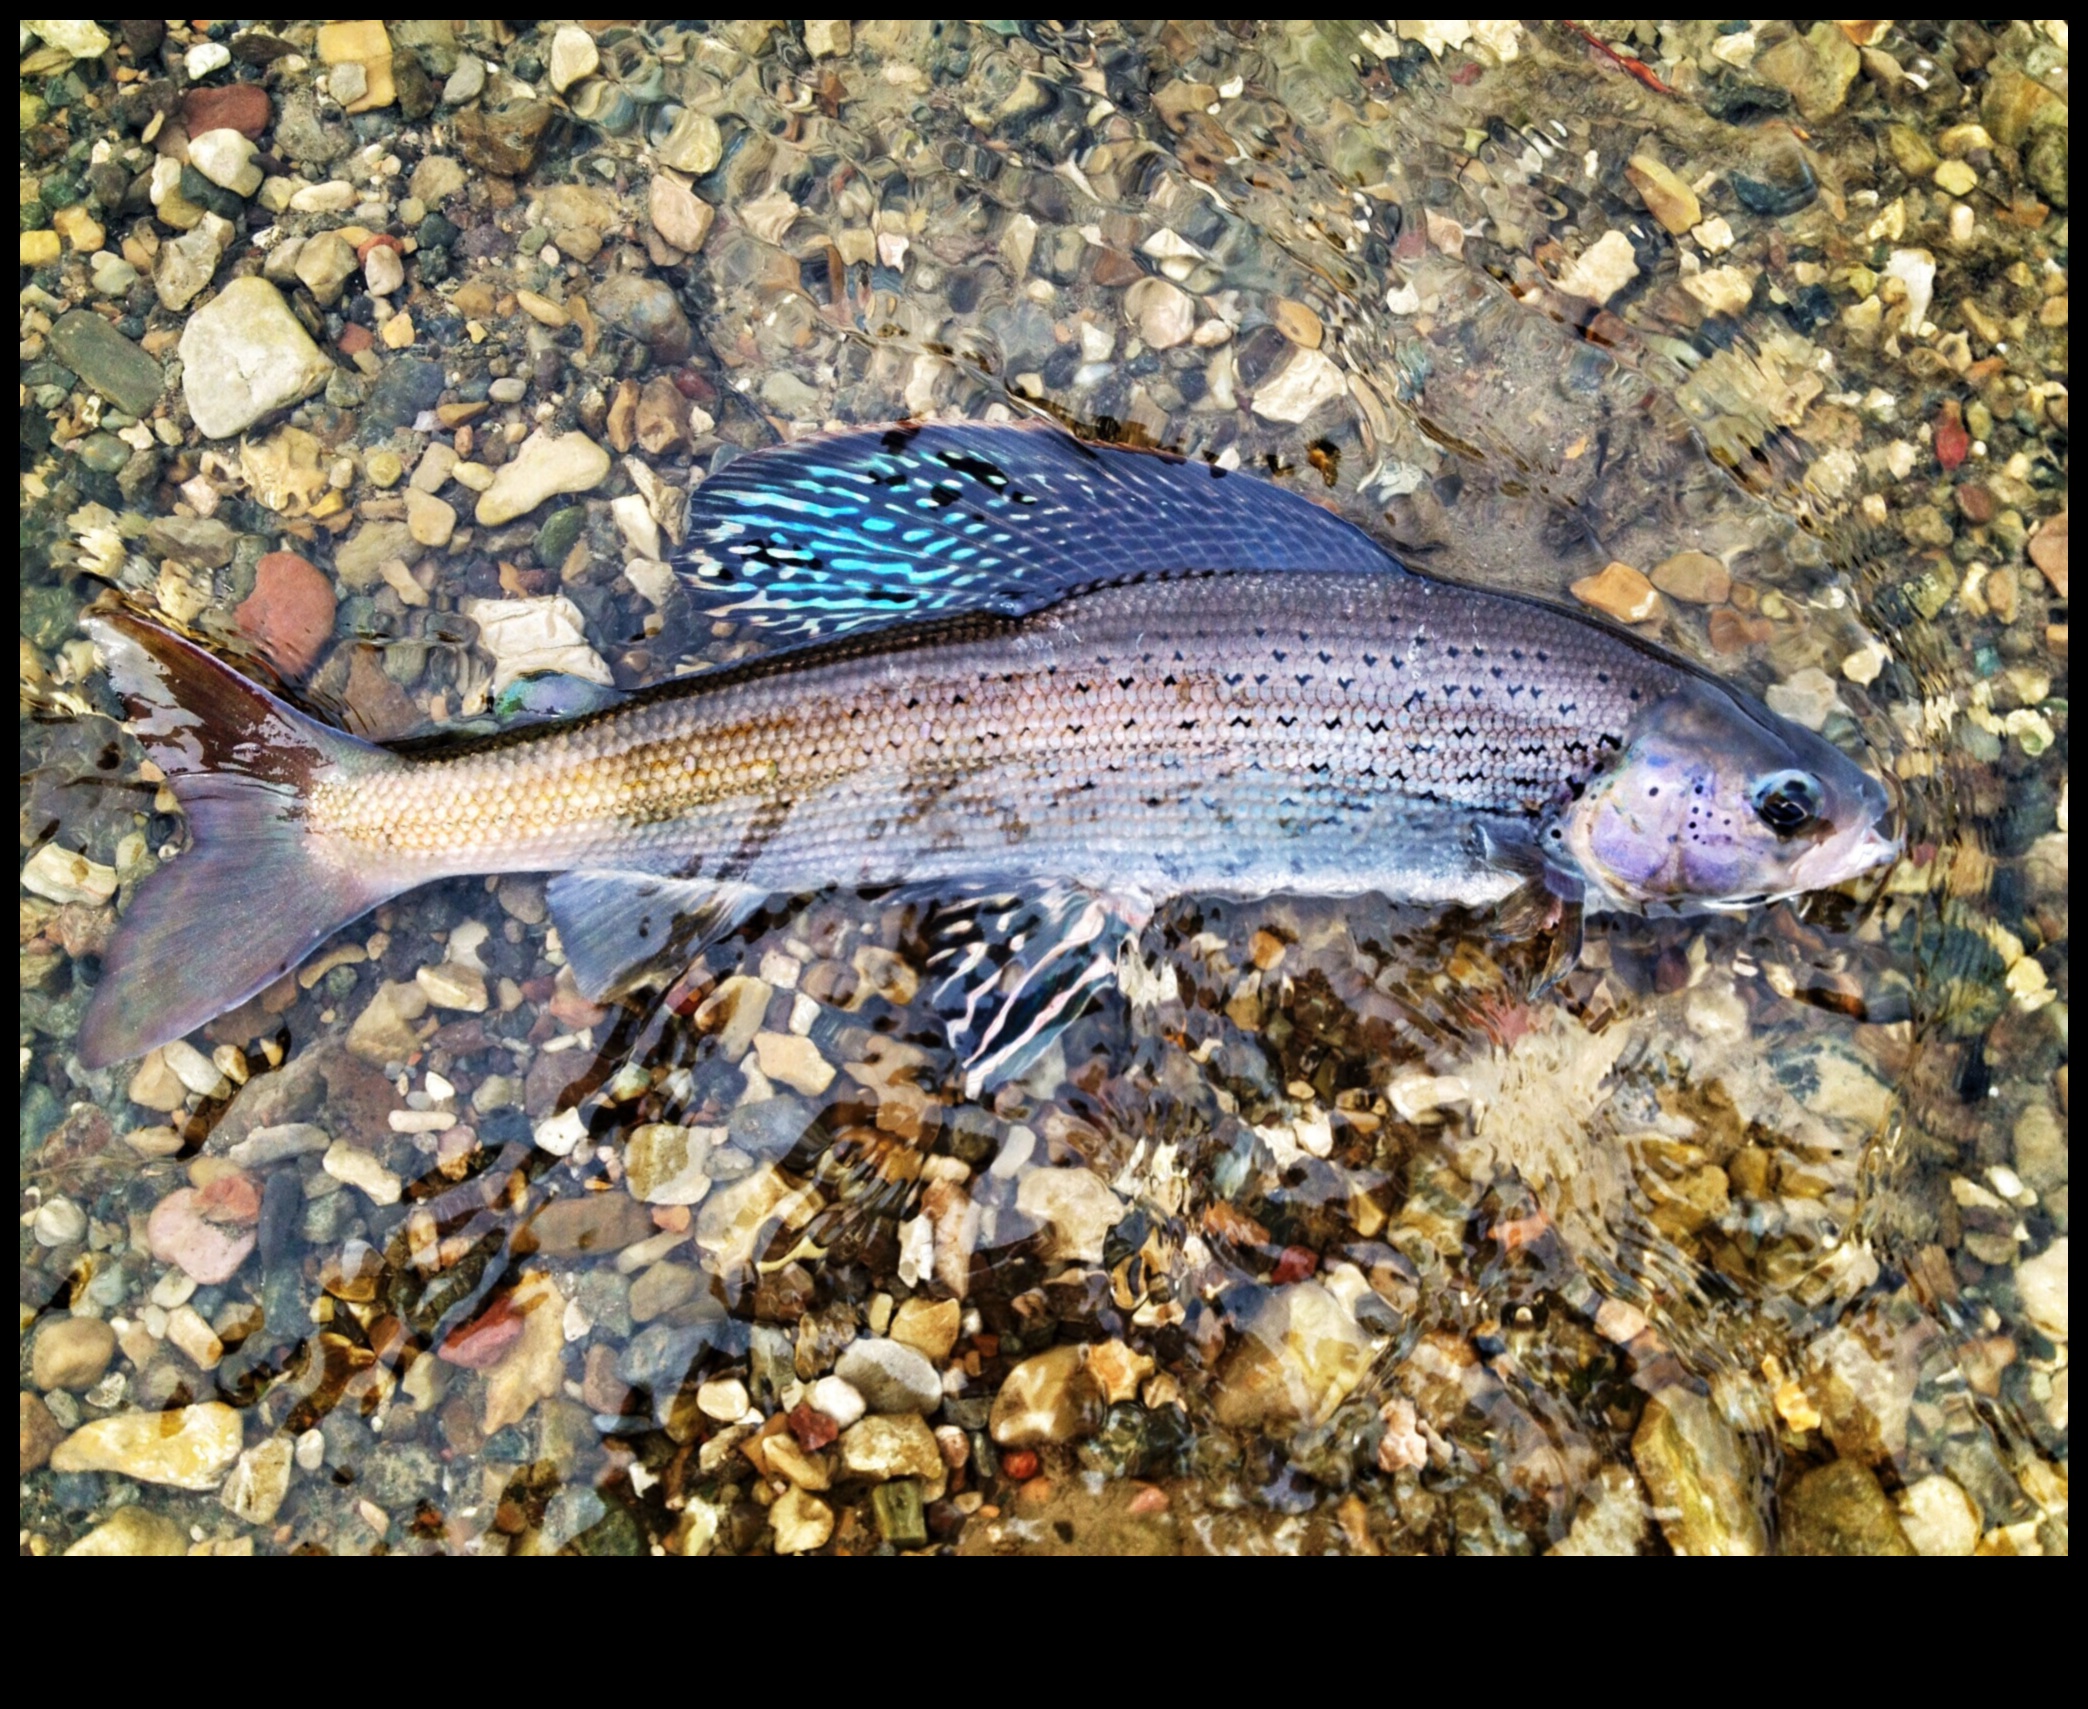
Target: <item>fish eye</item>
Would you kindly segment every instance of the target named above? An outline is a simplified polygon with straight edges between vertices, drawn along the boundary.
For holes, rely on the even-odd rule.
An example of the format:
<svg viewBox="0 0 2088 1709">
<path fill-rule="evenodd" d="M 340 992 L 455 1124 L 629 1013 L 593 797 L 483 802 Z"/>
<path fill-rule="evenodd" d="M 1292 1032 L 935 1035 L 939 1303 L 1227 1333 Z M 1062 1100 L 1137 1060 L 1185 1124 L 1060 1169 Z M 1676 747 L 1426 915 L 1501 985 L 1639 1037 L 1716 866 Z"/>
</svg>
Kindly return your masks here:
<svg viewBox="0 0 2088 1709">
<path fill-rule="evenodd" d="M 1788 837 L 1802 830 L 1819 816 L 1822 800 L 1822 790 L 1818 779 L 1803 771 L 1788 770 L 1771 774 L 1757 781 L 1750 791 L 1751 803 L 1759 818 L 1780 836 Z"/>
</svg>

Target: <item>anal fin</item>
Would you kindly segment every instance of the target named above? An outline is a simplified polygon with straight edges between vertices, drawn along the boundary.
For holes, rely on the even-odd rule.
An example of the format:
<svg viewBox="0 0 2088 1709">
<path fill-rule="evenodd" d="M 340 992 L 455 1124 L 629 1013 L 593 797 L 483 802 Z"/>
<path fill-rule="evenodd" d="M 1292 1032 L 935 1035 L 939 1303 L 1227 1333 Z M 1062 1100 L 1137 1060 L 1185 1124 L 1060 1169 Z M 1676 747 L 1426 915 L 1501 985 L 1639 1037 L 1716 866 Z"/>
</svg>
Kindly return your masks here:
<svg viewBox="0 0 2088 1709">
<path fill-rule="evenodd" d="M 547 900 L 577 987 L 592 1002 L 634 987 L 640 974 L 677 957 L 684 961 L 750 917 L 770 894 L 758 887 L 616 870 L 590 870 L 560 874 L 547 886 Z"/>
<path fill-rule="evenodd" d="M 942 901 L 929 924 L 928 1001 L 943 1021 L 963 1071 L 965 1096 L 972 1099 L 1029 1071 L 1057 1037 L 1101 992 L 1117 983 L 1119 956 L 1128 938 L 1152 915 L 1151 901 L 1072 885 L 1055 885 L 1034 893 Z"/>
</svg>

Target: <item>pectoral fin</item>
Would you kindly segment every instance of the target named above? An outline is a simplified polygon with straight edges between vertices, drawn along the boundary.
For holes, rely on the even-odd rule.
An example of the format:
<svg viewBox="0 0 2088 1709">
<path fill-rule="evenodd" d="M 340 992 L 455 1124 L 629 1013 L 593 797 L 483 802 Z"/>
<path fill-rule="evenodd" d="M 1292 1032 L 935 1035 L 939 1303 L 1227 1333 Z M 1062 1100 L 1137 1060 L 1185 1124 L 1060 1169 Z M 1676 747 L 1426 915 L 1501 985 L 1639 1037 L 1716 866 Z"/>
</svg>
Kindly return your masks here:
<svg viewBox="0 0 2088 1709">
<path fill-rule="evenodd" d="M 592 1002 L 633 987 L 642 973 L 677 959 L 684 963 L 707 944 L 741 924 L 757 910 L 769 893 L 756 887 L 612 870 L 570 872 L 554 878 L 547 887 L 547 900 L 577 987 Z"/>
<path fill-rule="evenodd" d="M 928 1001 L 944 1023 L 963 1072 L 965 1096 L 973 1098 L 1026 1072 L 1101 992 L 1117 983 L 1118 956 L 1128 937 L 1151 916 L 1151 901 L 1072 886 L 1055 886 L 1034 894 L 942 901 L 929 922 Z"/>
</svg>

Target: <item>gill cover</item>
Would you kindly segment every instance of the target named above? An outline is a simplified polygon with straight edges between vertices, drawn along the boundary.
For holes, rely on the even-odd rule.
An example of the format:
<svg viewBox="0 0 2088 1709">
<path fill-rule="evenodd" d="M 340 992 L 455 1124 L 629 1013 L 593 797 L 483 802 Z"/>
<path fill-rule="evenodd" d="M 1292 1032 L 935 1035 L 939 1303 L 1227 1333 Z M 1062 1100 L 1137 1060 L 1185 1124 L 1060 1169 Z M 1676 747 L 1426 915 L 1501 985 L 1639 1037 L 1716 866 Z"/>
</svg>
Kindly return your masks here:
<svg viewBox="0 0 2088 1709">
<path fill-rule="evenodd" d="M 1889 803 L 1881 786 L 1823 738 L 1778 716 L 1742 694 L 1704 678 L 1690 678 L 1638 716 L 1620 752 L 1549 825 L 1543 840 L 1550 859 L 1586 886 L 1589 906 L 1635 911 L 1729 909 L 1838 884 L 1890 859 L 1897 846 L 1883 824 Z"/>
</svg>

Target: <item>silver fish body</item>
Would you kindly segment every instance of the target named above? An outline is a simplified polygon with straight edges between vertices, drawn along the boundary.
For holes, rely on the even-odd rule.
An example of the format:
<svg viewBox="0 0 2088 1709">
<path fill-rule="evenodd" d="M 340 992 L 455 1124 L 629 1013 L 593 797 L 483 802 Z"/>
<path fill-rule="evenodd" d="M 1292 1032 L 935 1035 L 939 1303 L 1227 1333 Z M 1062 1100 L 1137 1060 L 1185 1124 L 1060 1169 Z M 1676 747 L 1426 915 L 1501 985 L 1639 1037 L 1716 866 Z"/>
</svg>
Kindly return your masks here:
<svg viewBox="0 0 2088 1709">
<path fill-rule="evenodd" d="M 598 712 L 408 758 L 319 725 L 166 630 L 123 614 L 89 622 L 142 738 L 190 814 L 192 848 L 142 888 L 117 933 L 82 1031 L 82 1057 L 111 1062 L 178 1035 L 257 991 L 370 906 L 430 880 L 462 874 L 550 872 L 553 914 L 583 990 L 607 992 L 635 965 L 715 932 L 763 896 L 836 886 L 1003 887 L 1044 898 L 1008 940 L 1039 991 L 999 1060 L 1020 1061 L 1107 971 L 1109 933 L 1175 893 L 1380 893 L 1402 902 L 1488 904 L 1535 879 L 1598 908 L 1733 906 L 1842 881 L 1889 856 L 1882 789 L 1836 749 L 1684 662 L 1603 624 L 1534 601 L 1413 576 L 1356 529 L 1277 487 L 1019 429 L 896 430 L 757 453 L 700 488 L 691 533 L 739 613 L 799 643 L 769 657 L 664 684 Z M 976 942 L 957 961 L 989 975 L 1003 970 Z M 978 993 L 952 996 L 975 1035 Z"/>
<path fill-rule="evenodd" d="M 1475 826 L 1520 843 L 1624 742 L 1638 710 L 1676 691 L 1685 673 L 1614 633 L 1524 601 L 1392 572 L 1319 575 L 1304 602 L 1296 577 L 1275 573 L 1181 575 L 1092 590 L 1025 617 L 973 616 L 843 639 L 769 662 L 680 681 L 621 708 L 381 775 L 344 778 L 315 792 L 315 818 L 370 860 L 415 865 L 423 875 L 609 867 L 788 891 L 953 880 L 1007 883 L 1071 881 L 1118 892 L 1381 892 L 1400 901 L 1485 903 L 1507 893 L 1517 876 L 1485 861 Z"/>
</svg>

